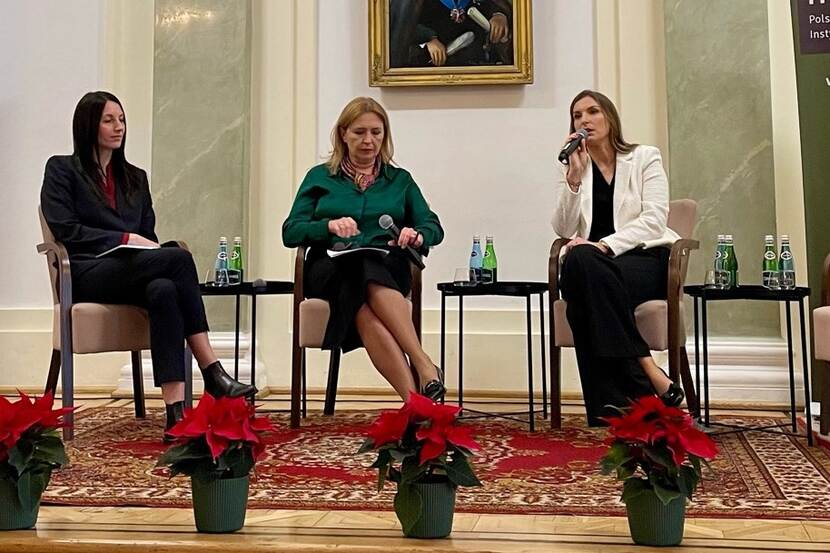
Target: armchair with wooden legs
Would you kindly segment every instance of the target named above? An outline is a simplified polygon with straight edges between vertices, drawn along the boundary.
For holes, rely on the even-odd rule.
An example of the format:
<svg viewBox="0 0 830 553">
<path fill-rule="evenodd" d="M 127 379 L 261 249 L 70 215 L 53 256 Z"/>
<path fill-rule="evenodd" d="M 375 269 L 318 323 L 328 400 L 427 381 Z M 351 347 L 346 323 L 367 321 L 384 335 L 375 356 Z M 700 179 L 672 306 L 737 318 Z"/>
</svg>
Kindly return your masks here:
<svg viewBox="0 0 830 553">
<path fill-rule="evenodd" d="M 813 369 L 822 371 L 820 404 L 821 408 L 820 421 L 820 434 L 830 434 L 830 254 L 825 257 L 823 266 L 821 290 L 821 306 L 813 310 L 814 356 L 819 362 Z"/>
<path fill-rule="evenodd" d="M 306 368 L 305 348 L 321 348 L 330 314 L 329 303 L 322 299 L 304 297 L 304 267 L 306 247 L 298 247 L 295 260 L 292 341 L 292 359 L 290 427 L 299 428 L 301 416 L 304 417 L 307 411 Z M 328 377 L 323 414 L 333 415 L 335 406 L 341 353 L 339 349 L 330 352 Z M 419 341 L 421 337 L 421 305 L 422 283 L 421 269 L 411 264 L 412 285 L 409 300 L 413 322 Z"/>
<path fill-rule="evenodd" d="M 74 354 L 126 351 L 131 352 L 133 387 L 136 418 L 144 418 L 146 414 L 141 359 L 141 351 L 150 347 L 149 321 L 147 310 L 136 306 L 123 304 L 74 303 L 72 297 L 72 281 L 69 256 L 63 244 L 55 239 L 39 207 L 38 213 L 44 242 L 37 246 L 37 251 L 46 256 L 53 299 L 53 321 L 51 361 L 45 391 L 55 393 L 59 374 L 61 378 L 62 407 L 74 407 Z M 63 428 L 64 440 L 72 440 L 74 436 L 73 421 L 75 416 L 70 412 L 63 417 L 68 426 Z M 192 386 L 190 371 L 185 370 L 186 402 L 190 403 Z"/>
<path fill-rule="evenodd" d="M 697 203 L 689 198 L 670 202 L 667 226 L 675 231 L 681 238 L 672 244 L 669 260 L 667 300 L 653 300 L 645 302 L 634 309 L 637 328 L 652 351 L 668 350 L 670 378 L 676 382 L 680 379 L 686 395 L 687 406 L 694 417 L 699 413 L 699 404 L 685 346 L 686 338 L 684 321 L 683 290 L 691 251 L 699 248 L 699 242 L 691 238 L 697 216 Z M 551 428 L 561 428 L 561 347 L 573 347 L 573 336 L 566 315 L 567 304 L 559 295 L 560 251 L 571 239 L 559 238 L 551 246 L 549 261 L 549 310 L 551 321 L 550 343 L 551 357 L 550 373 L 551 391 Z"/>
</svg>

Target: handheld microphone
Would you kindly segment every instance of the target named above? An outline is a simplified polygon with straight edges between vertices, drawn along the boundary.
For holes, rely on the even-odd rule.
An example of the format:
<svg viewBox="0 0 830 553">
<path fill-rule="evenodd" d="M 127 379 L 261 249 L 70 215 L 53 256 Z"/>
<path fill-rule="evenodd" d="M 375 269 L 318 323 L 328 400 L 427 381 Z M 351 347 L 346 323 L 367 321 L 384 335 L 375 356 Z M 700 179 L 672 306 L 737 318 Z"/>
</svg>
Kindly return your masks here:
<svg viewBox="0 0 830 553">
<path fill-rule="evenodd" d="M 578 136 L 568 141 L 559 153 L 558 160 L 564 165 L 569 165 L 569 157 L 578 147 L 581 141 L 587 139 L 589 133 L 583 127 L 576 132 Z"/>
<path fill-rule="evenodd" d="M 397 240 L 400 235 L 400 231 L 395 224 L 391 216 L 387 214 L 384 214 L 379 217 L 379 225 L 382 229 L 386 230 L 388 234 Z M 406 250 L 410 258 L 420 269 L 425 269 L 425 264 L 423 263 L 422 256 L 415 249 L 410 246 L 406 246 L 404 249 Z"/>
</svg>

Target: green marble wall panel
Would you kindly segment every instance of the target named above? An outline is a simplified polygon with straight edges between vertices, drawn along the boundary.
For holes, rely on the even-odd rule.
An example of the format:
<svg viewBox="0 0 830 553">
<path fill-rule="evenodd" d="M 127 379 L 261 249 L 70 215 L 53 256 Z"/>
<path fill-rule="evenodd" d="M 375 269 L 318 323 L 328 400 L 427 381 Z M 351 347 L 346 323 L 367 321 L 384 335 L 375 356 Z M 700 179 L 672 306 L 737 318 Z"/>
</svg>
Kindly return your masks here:
<svg viewBox="0 0 830 553">
<path fill-rule="evenodd" d="M 251 54 L 251 0 L 155 0 L 155 8 L 152 185 L 159 235 L 163 239 L 183 239 L 190 245 L 202 280 L 213 265 L 219 236 L 242 236 L 246 245 L 249 161 Z M 231 300 L 211 299 L 207 303 L 209 320 L 212 330 L 231 330 L 233 325 L 234 309 Z"/>
<path fill-rule="evenodd" d="M 711 267 L 717 234 L 730 233 L 734 235 L 742 283 L 759 283 L 764 234 L 776 233 L 775 214 L 769 51 L 766 0 L 664 0 L 671 194 L 673 198 L 692 198 L 699 202 L 699 222 L 694 236 L 701 241 L 701 249 L 692 256 L 688 279 L 690 283 L 702 282 L 706 269 Z M 758 302 L 724 302 L 709 304 L 710 335 L 731 336 L 780 336 L 778 305 Z"/>
</svg>

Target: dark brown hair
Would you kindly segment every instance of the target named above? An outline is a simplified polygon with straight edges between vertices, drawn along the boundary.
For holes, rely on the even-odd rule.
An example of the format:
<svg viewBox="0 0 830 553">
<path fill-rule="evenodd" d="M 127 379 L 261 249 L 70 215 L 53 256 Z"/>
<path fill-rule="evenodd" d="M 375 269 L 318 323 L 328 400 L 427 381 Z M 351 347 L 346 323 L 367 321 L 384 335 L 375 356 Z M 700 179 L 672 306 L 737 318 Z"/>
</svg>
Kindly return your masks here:
<svg viewBox="0 0 830 553">
<path fill-rule="evenodd" d="M 623 137 L 621 127 L 621 121 L 616 108 L 611 100 L 606 96 L 599 92 L 591 90 L 583 90 L 575 96 L 570 105 L 569 113 L 570 123 L 570 132 L 574 133 L 576 130 L 574 126 L 573 115 L 573 110 L 576 103 L 580 100 L 586 97 L 590 97 L 596 101 L 603 112 L 609 125 L 609 139 L 613 148 L 618 152 L 623 153 L 630 153 L 637 145 L 626 142 Z"/>
</svg>

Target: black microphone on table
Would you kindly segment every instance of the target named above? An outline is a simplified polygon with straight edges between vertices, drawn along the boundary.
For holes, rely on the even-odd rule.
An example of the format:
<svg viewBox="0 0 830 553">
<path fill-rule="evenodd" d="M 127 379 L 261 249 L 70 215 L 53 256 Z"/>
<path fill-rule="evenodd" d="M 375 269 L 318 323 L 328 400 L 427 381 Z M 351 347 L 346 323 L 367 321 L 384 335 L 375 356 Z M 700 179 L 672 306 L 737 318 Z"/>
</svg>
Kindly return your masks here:
<svg viewBox="0 0 830 553">
<path fill-rule="evenodd" d="M 397 241 L 400 235 L 400 231 L 395 224 L 391 216 L 387 214 L 384 214 L 380 216 L 378 221 L 381 228 L 387 231 L 387 233 Z M 421 254 L 416 250 L 410 246 L 405 246 L 405 250 L 410 258 L 420 269 L 424 269 L 425 265 L 423 262 Z"/>
<path fill-rule="evenodd" d="M 567 165 L 569 164 L 569 156 L 578 148 L 580 143 L 588 137 L 588 132 L 583 127 L 576 132 L 578 136 L 569 140 L 562 149 L 559 154 L 558 159 L 562 164 Z"/>
</svg>

